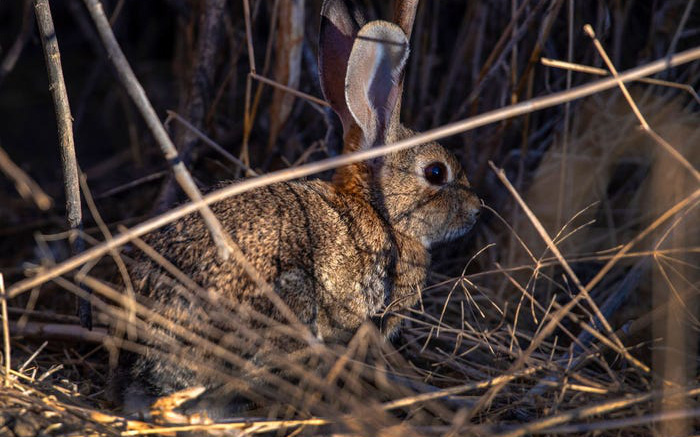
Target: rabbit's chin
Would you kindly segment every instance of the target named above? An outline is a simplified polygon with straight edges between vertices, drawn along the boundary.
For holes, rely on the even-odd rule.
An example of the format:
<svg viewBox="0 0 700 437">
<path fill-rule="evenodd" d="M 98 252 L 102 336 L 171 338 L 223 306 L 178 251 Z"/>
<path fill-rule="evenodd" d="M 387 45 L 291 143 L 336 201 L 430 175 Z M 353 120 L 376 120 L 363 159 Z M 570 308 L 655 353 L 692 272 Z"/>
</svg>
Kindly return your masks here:
<svg viewBox="0 0 700 437">
<path fill-rule="evenodd" d="M 461 237 L 465 235 L 471 230 L 475 223 L 475 221 L 473 221 L 462 227 L 456 228 L 451 229 L 447 231 L 437 239 L 432 240 L 428 237 L 425 236 L 421 238 L 421 242 L 426 249 L 429 249 L 435 245 L 448 242 L 456 239 Z"/>
</svg>

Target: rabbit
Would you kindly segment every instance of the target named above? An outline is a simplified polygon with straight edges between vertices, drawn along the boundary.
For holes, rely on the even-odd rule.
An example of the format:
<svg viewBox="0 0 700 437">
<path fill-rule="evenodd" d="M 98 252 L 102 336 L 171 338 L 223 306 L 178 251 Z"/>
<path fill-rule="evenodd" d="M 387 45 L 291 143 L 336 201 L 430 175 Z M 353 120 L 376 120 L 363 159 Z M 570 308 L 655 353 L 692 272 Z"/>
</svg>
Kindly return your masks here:
<svg viewBox="0 0 700 437">
<path fill-rule="evenodd" d="M 465 235 L 475 223 L 481 205 L 457 159 L 441 145 L 433 142 L 337 169 L 330 181 L 310 180 L 279 183 L 258 188 L 211 205 L 212 210 L 253 267 L 300 322 L 321 342 L 346 342 L 362 323 L 376 319 L 384 336 L 391 337 L 400 328 L 401 314 L 418 302 L 421 288 L 425 285 L 432 245 Z M 327 0 L 323 3 L 319 43 L 319 68 L 323 94 L 341 120 L 344 134 L 343 153 L 358 151 L 410 137 L 415 133 L 398 122 L 400 82 L 409 52 L 407 37 L 398 25 L 379 20 L 365 23 L 343 0 Z M 255 317 L 287 322 L 284 315 L 236 260 L 220 260 L 201 217 L 194 213 L 150 235 L 146 241 L 220 303 L 207 303 L 165 274 L 157 264 L 143 257 L 131 270 L 136 290 L 151 302 L 155 312 L 183 326 L 188 332 L 203 333 L 203 324 L 214 327 L 216 342 L 225 349 L 244 348 L 245 329 L 256 330 Z M 179 351 L 164 345 L 179 335 L 149 320 L 148 350 L 138 357 L 131 370 L 133 386 L 158 396 L 196 385 L 215 386 L 217 379 L 207 372 L 196 372 L 181 365 L 187 351 L 201 358 L 204 354 L 193 345 Z M 273 349 L 290 352 L 296 347 L 278 342 Z M 232 310 L 231 316 L 221 315 L 223 308 Z M 169 355 L 180 362 L 166 360 Z M 165 353 L 154 352 L 155 346 Z"/>
</svg>

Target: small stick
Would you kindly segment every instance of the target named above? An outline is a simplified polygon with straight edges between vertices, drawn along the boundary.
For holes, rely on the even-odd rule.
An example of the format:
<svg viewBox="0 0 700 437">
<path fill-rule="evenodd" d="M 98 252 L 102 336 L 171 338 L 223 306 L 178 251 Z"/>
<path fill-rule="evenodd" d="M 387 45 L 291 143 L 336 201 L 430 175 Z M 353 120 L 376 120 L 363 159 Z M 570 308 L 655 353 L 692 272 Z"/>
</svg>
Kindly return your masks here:
<svg viewBox="0 0 700 437">
<path fill-rule="evenodd" d="M 34 0 L 35 12 L 49 78 L 49 88 L 51 92 L 57 121 L 64 186 L 66 201 L 66 212 L 68 224 L 71 230 L 82 230 L 82 214 L 77 165 L 72 126 L 72 117 L 61 65 L 60 53 L 50 8 L 48 0 Z M 83 299 L 78 299 L 78 313 L 82 325 L 88 329 L 92 328 L 92 314 L 89 302 Z M 78 236 L 71 242 L 71 248 L 74 255 L 83 251 L 84 245 L 82 238 Z"/>
<path fill-rule="evenodd" d="M 43 211 L 50 209 L 53 203 L 53 199 L 47 195 L 35 181 L 11 160 L 5 150 L 0 147 L 0 170 L 8 177 L 14 181 L 15 187 L 20 196 L 27 200 L 31 198 L 39 209 Z"/>
<path fill-rule="evenodd" d="M 48 0 L 35 0 L 35 11 L 45 57 L 49 79 L 49 86 L 52 96 L 57 120 L 65 185 L 66 202 L 68 221 L 71 229 L 79 228 L 82 219 L 81 214 L 77 166 L 75 154 L 74 141 L 72 130 L 72 118 L 60 60 L 60 54 Z"/>
<path fill-rule="evenodd" d="M 32 353 L 18 369 L 17 372 L 22 373 L 25 369 L 41 352 L 48 344 L 48 341 L 44 341 L 37 350 Z"/>
<path fill-rule="evenodd" d="M 33 16 L 31 13 L 31 0 L 25 0 L 24 6 L 22 26 L 19 34 L 5 56 L 0 64 L 0 84 L 3 80 L 13 69 L 21 54 L 26 43 L 32 35 L 33 27 Z"/>
<path fill-rule="evenodd" d="M 0 302 L 3 324 L 3 341 L 5 373 L 4 383 L 5 387 L 10 387 L 11 383 L 10 372 L 10 368 L 11 352 L 10 345 L 9 324 L 7 308 L 7 296 L 4 285 L 3 273 L 0 273 Z"/>
<path fill-rule="evenodd" d="M 595 404 L 588 405 L 547 417 L 542 418 L 522 425 L 497 435 L 497 437 L 519 437 L 528 435 L 570 422 L 576 419 L 580 419 L 612 412 L 651 400 L 658 396 L 660 392 L 656 391 L 633 395 L 625 397 L 608 400 Z M 674 396 L 683 396 L 690 397 L 700 395 L 700 388 L 696 387 L 678 390 L 674 392 Z"/>
<path fill-rule="evenodd" d="M 110 337 L 108 330 L 104 328 L 96 327 L 91 330 L 89 330 L 77 324 L 29 322 L 22 326 L 13 323 L 11 327 L 15 335 L 20 335 L 24 337 L 62 341 L 72 341 L 80 343 L 102 343 L 106 338 Z M 23 365 L 25 366 L 30 362 L 31 358 Z"/>
<path fill-rule="evenodd" d="M 155 180 L 162 178 L 170 173 L 168 170 L 162 170 L 139 178 L 129 182 L 110 189 L 96 196 L 95 195 L 95 199 L 102 199 L 122 192 L 146 183 Z"/>
<path fill-rule="evenodd" d="M 171 110 L 167 110 L 168 118 L 166 121 L 166 126 L 170 119 L 174 119 L 190 130 L 202 141 L 233 163 L 246 171 L 247 176 L 257 176 L 257 173 L 239 159 L 228 152 L 220 145 L 206 136 L 203 132 L 177 113 Z"/>
<path fill-rule="evenodd" d="M 410 41 L 411 36 L 417 10 L 419 0 L 398 0 L 395 7 L 393 20 L 403 31 L 408 41 Z M 391 121 L 391 125 L 396 126 L 400 123 L 401 110 L 405 73 L 405 68 L 400 78 L 399 77 L 397 96 Z"/>
<path fill-rule="evenodd" d="M 191 21 L 198 21 L 197 39 L 194 46 L 193 66 L 189 77 L 182 81 L 185 89 L 183 113 L 188 120 L 199 129 L 203 128 L 206 114 L 206 107 L 210 105 L 211 86 L 215 81 L 216 62 L 215 58 L 220 49 L 225 4 L 226 0 L 204 0 L 198 18 Z M 178 126 L 174 134 L 174 140 L 180 159 L 185 162 L 190 162 L 190 157 L 193 149 L 197 143 L 197 137 L 192 131 Z M 161 188 L 158 200 L 157 210 L 167 209 L 176 199 L 176 191 L 171 178 L 168 178 Z"/>
<path fill-rule="evenodd" d="M 584 30 L 592 40 L 594 45 L 603 59 L 613 76 L 616 80 L 619 87 L 632 109 L 635 115 L 638 119 L 643 130 L 656 142 L 693 175 L 696 180 L 700 182 L 700 172 L 681 154 L 669 143 L 655 132 L 651 128 L 640 111 L 630 94 L 625 84 L 620 78 L 619 74 L 599 40 L 598 40 L 592 27 L 590 24 L 585 24 Z"/>
<path fill-rule="evenodd" d="M 404 32 L 408 40 L 410 40 L 414 23 L 419 0 L 399 0 L 396 4 L 394 12 L 394 21 Z"/>
<path fill-rule="evenodd" d="M 173 170 L 175 178 L 183 190 L 191 200 L 198 203 L 202 201 L 202 196 L 192 177 L 181 160 L 175 147 L 156 114 L 141 85 L 138 81 L 125 56 L 118 44 L 99 0 L 83 0 L 95 24 L 101 39 L 118 74 L 119 79 L 141 114 Z M 232 252 L 231 242 L 226 237 L 221 224 L 207 205 L 202 205 L 199 210 L 217 248 L 219 257 L 223 259 L 228 259 Z"/>
<path fill-rule="evenodd" d="M 121 433 L 122 436 L 134 436 L 158 434 L 168 434 L 177 432 L 194 431 L 202 431 L 214 433 L 220 430 L 241 430 L 241 434 L 246 435 L 268 433 L 294 427 L 322 426 L 332 423 L 330 419 L 318 418 L 310 418 L 312 419 L 290 420 L 271 420 L 245 421 L 226 423 L 198 424 L 174 426 L 164 426 L 156 428 L 138 430 L 128 430 Z"/>
<path fill-rule="evenodd" d="M 254 52 L 252 38 L 252 31 L 251 16 L 249 0 L 243 0 L 244 15 L 245 25 L 246 37 L 248 52 L 250 71 L 252 73 L 256 73 L 256 68 L 254 56 Z"/>
<path fill-rule="evenodd" d="M 471 391 L 489 388 L 498 384 L 531 375 L 541 369 L 538 367 L 530 367 L 521 371 L 509 374 L 505 374 L 483 381 L 473 382 L 437 390 L 433 392 L 424 393 L 387 402 L 381 405 L 382 410 L 391 410 L 415 405 L 415 404 L 450 396 L 457 395 Z"/>
<path fill-rule="evenodd" d="M 330 104 L 324 100 L 309 94 L 302 92 L 290 87 L 286 86 L 268 78 L 260 75 L 254 72 L 250 72 L 249 74 L 252 78 L 264 83 L 280 89 L 286 92 L 309 101 L 325 107 L 330 107 Z"/>
<path fill-rule="evenodd" d="M 542 64 L 546 66 L 591 74 L 602 76 L 609 76 L 609 71 L 603 69 L 586 65 L 568 62 L 542 57 L 540 60 Z M 652 78 L 639 78 L 634 81 L 638 82 L 680 89 L 685 91 L 692 95 L 696 102 L 700 103 L 700 96 L 690 84 L 682 84 L 670 81 Z"/>
</svg>

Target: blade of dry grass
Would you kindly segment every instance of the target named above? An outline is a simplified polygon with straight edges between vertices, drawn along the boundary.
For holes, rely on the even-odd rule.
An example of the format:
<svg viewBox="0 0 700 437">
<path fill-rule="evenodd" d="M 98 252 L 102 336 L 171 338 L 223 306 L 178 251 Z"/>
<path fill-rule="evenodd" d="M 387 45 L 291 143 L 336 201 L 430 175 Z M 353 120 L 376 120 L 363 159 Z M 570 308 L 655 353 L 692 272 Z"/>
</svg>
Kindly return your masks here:
<svg viewBox="0 0 700 437">
<path fill-rule="evenodd" d="M 49 210 L 53 204 L 53 199 L 45 193 L 42 189 L 32 178 L 13 162 L 3 148 L 0 146 L 0 170 L 14 182 L 16 190 L 23 199 L 32 199 L 38 208 L 43 211 Z"/>
<path fill-rule="evenodd" d="M 518 427 L 510 431 L 494 435 L 494 437 L 518 437 L 546 430 L 557 425 L 563 424 L 576 419 L 580 419 L 596 415 L 607 413 L 625 408 L 644 402 L 651 400 L 661 395 L 660 392 L 654 391 L 615 399 L 599 403 L 578 408 L 555 415 L 551 417 L 541 419 Z M 693 388 L 685 390 L 676 390 L 673 396 L 697 396 L 700 392 L 700 388 Z"/>
<path fill-rule="evenodd" d="M 609 71 L 600 68 L 552 59 L 543 57 L 539 61 L 544 65 L 550 67 L 564 69 L 571 71 L 581 72 L 601 76 L 608 76 L 610 75 Z M 700 97 L 693 87 L 687 84 L 682 84 L 675 82 L 665 80 L 650 78 L 638 78 L 634 82 L 646 83 L 648 84 L 680 89 L 690 94 L 696 102 L 700 103 Z"/>
<path fill-rule="evenodd" d="M 2 273 L 0 273 L 0 306 L 2 318 L 3 334 L 3 344 L 4 378 L 4 383 L 5 387 L 9 387 L 11 384 L 10 368 L 11 358 L 10 339 L 9 328 L 9 321 L 7 309 L 7 297 L 4 282 L 4 278 Z"/>
<path fill-rule="evenodd" d="M 200 130 L 190 123 L 176 112 L 171 110 L 167 110 L 168 117 L 164 124 L 168 124 L 171 118 L 176 120 L 188 129 L 207 145 L 219 153 L 231 162 L 245 170 L 247 176 L 257 176 L 258 174 L 239 159 L 232 155 L 221 146 L 207 136 Z"/>
</svg>

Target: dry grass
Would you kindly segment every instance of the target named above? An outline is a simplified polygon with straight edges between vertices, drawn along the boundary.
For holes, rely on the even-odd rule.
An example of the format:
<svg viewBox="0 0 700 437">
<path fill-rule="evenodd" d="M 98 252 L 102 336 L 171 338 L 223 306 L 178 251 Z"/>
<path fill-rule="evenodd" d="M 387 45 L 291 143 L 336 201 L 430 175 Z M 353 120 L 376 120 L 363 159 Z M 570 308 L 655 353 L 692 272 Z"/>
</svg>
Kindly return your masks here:
<svg viewBox="0 0 700 437">
<path fill-rule="evenodd" d="M 11 70 L 0 69 L 0 105 L 18 109 L 0 123 L 6 159 L 23 183 L 19 194 L 8 181 L 0 192 L 0 265 L 10 297 L 3 330 L 12 334 L 2 372 L 7 387 L 0 392 L 0 431 L 70 435 L 135 435 L 174 432 L 377 435 L 690 435 L 700 433 L 700 274 L 700 186 L 696 175 L 700 160 L 700 106 L 692 92 L 700 83 L 700 62 L 661 71 L 656 77 L 686 88 L 640 82 L 628 83 L 629 96 L 643 118 L 642 124 L 612 77 L 608 89 L 578 100 L 570 88 L 599 80 L 587 73 L 543 66 L 540 57 L 608 69 L 582 25 L 590 22 L 613 65 L 621 72 L 700 45 L 700 6 L 691 1 L 644 2 L 498 1 L 486 2 L 420 2 L 414 28 L 403 102 L 405 124 L 430 131 L 459 156 L 490 211 L 468 238 L 436 249 L 430 281 L 417 308 L 406 314 L 401 336 L 387 343 L 368 322 L 346 346 L 315 344 L 300 332 L 253 314 L 270 332 L 236 326 L 235 336 L 206 325 L 189 331 L 132 296 L 125 273 L 135 251 L 143 251 L 171 273 L 174 282 L 202 300 L 212 296 L 135 238 L 197 208 L 197 203 L 173 208 L 177 195 L 158 149 L 97 53 L 91 70 L 78 68 L 90 46 L 77 23 L 90 24 L 80 2 L 52 4 L 74 118 L 79 163 L 86 172 L 83 189 L 91 218 L 81 236 L 91 248 L 72 260 L 60 200 L 62 188 L 58 162 L 45 164 L 56 143 L 51 119 L 8 91 L 36 86 L 19 73 L 46 74 L 43 65 L 30 62 L 42 53 L 30 44 Z M 304 22 L 284 21 L 273 27 L 279 3 L 291 14 L 287 2 L 234 2 L 226 7 L 218 54 L 209 59 L 214 72 L 201 110 L 192 109 L 193 88 L 202 3 L 116 3 L 108 8 L 119 42 L 162 119 L 169 108 L 195 124 L 190 127 L 176 119 L 167 126 L 195 179 L 202 186 L 244 175 L 269 174 L 206 196 L 208 200 L 233 195 L 256 184 L 329 170 L 349 159 L 338 155 L 340 128 L 329 108 L 305 95 L 320 96 L 314 56 L 320 2 L 305 1 Z M 108 376 L 123 353 L 143 353 L 144 319 L 168 327 L 179 339 L 153 351 L 174 362 L 193 362 L 196 369 L 223 379 L 250 403 L 228 423 L 176 409 L 199 391 L 159 400 L 146 418 L 126 419 L 112 401 Z M 298 355 L 277 354 L 273 364 L 287 376 L 251 364 L 245 352 L 260 347 L 268 336 L 283 336 L 309 343 Z M 27 40 L 22 7 L 1 5 L 0 17 L 10 24 L 0 34 L 0 44 Z M 73 294 L 93 302 L 96 329 L 85 331 L 73 315 Z M 556 107 L 525 103 L 561 92 Z M 370 14 L 390 17 L 390 4 L 374 2 Z M 211 319 L 236 320 L 235 312 L 223 305 Z M 216 360 L 184 356 L 190 343 Z M 31 200 L 39 196 L 53 206 L 43 214 Z M 293 100 L 269 79 L 300 91 Z M 23 145 L 37 143 L 42 153 L 23 154 Z M 201 142 L 195 127 L 216 142 Z M 51 108 L 48 98 L 34 105 Z M 173 18 L 158 23 L 153 14 Z"/>
</svg>

